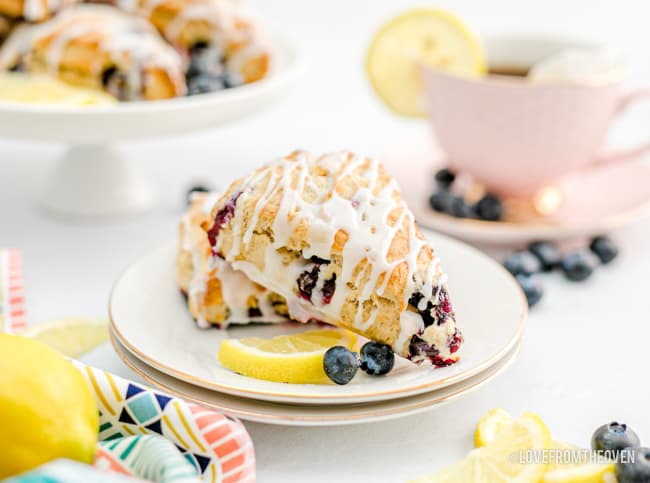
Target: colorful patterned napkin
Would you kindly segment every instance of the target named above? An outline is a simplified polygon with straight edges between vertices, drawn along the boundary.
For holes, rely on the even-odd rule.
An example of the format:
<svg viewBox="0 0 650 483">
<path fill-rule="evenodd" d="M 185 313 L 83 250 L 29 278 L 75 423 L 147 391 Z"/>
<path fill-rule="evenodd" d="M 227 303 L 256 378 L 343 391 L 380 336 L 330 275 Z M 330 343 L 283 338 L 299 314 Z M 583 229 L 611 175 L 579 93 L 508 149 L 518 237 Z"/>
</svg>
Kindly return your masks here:
<svg viewBox="0 0 650 483">
<path fill-rule="evenodd" d="M 0 247 L 0 332 L 15 333 L 19 332 L 25 328 L 26 324 L 24 300 L 24 291 L 22 265 L 22 257 L 21 252 L 15 249 L 8 249 Z"/>
<path fill-rule="evenodd" d="M 251 439 L 242 423 L 237 419 L 182 400 L 73 360 L 72 362 L 88 381 L 95 394 L 100 414 L 99 441 L 94 468 L 65 460 L 49 463 L 34 471 L 8 480 L 14 483 L 74 483 L 84 481 L 120 482 L 125 481 L 154 481 L 162 483 L 234 483 L 255 482 L 255 454 Z M 0 332 L 16 333 L 24 330 L 26 326 L 21 253 L 17 250 L 0 248 Z"/>
</svg>

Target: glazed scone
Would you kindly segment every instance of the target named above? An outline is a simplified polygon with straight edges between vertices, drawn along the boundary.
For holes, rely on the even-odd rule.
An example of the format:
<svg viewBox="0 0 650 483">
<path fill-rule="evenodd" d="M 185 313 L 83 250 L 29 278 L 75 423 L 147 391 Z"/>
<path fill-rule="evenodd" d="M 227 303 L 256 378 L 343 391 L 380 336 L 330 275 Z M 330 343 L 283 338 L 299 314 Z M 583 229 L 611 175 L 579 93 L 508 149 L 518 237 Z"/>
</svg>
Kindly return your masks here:
<svg viewBox="0 0 650 483">
<path fill-rule="evenodd" d="M 28 22 L 40 22 L 50 18 L 58 12 L 78 2 L 78 0 L 0 0 L 0 15 L 9 19 L 22 20 Z"/>
<path fill-rule="evenodd" d="M 186 297 L 191 314 L 201 328 L 213 326 L 225 327 L 231 324 L 245 324 L 251 322 L 287 322 L 287 307 L 283 298 L 250 281 L 243 273 L 232 269 L 228 263 L 221 259 L 211 260 L 211 249 L 203 225 L 209 221 L 211 209 L 220 195 L 214 194 L 195 193 L 189 209 L 179 224 L 179 239 L 177 261 L 177 280 L 181 291 Z"/>
<path fill-rule="evenodd" d="M 154 25 L 165 39 L 181 52 L 191 57 L 202 57 L 194 65 L 203 64 L 208 60 L 219 64 L 227 78 L 227 87 L 255 81 L 264 77 L 270 69 L 271 55 L 267 38 L 256 19 L 240 4 L 231 0 L 105 0 L 125 11 L 145 18 Z"/>
<path fill-rule="evenodd" d="M 141 18 L 130 16 L 113 7 L 100 5 L 79 5 L 66 10 L 47 22 L 36 25 L 24 25 L 16 29 L 9 37 L 0 52 L 0 65 L 2 69 L 54 75 L 63 81 L 75 85 L 104 90 L 120 100 L 151 100 L 169 98 L 184 94 L 186 90 L 182 57 L 161 38 L 154 28 Z"/>
<path fill-rule="evenodd" d="M 432 248 L 416 226 L 413 215 L 404 202 L 396 183 L 377 161 L 347 152 L 328 154 L 318 157 L 299 151 L 261 168 L 248 176 L 234 182 L 212 209 L 213 224 L 207 231 L 215 259 L 223 258 L 254 281 L 286 298 L 290 317 L 300 321 L 315 319 L 351 330 L 370 339 L 390 344 L 396 353 L 415 362 L 427 360 L 438 367 L 455 363 L 462 336 L 456 325 L 444 275 Z"/>
</svg>

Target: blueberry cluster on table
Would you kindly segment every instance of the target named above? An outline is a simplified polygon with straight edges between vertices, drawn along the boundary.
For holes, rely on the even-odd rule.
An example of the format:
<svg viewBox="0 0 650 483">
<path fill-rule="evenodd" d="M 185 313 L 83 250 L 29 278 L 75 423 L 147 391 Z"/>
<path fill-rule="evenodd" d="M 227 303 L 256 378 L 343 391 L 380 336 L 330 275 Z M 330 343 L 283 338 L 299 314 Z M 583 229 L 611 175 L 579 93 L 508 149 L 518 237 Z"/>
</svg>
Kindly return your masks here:
<svg viewBox="0 0 650 483">
<path fill-rule="evenodd" d="M 592 436 L 591 445 L 593 451 L 615 461 L 615 473 L 618 483 L 650 483 L 650 448 L 642 447 L 638 435 L 624 423 L 612 422 L 598 428 Z"/>
<path fill-rule="evenodd" d="M 529 307 L 536 305 L 543 297 L 544 289 L 536 274 L 557 270 L 561 271 L 568 280 L 577 282 L 585 280 L 590 277 L 599 263 L 605 265 L 614 260 L 618 255 L 618 250 L 612 240 L 604 236 L 598 236 L 591 239 L 588 248 L 574 250 L 566 254 L 562 253 L 557 245 L 549 241 L 537 241 L 532 243 L 524 250 L 517 251 L 509 255 L 503 262 L 504 267 L 515 276 L 526 296 Z"/>
<path fill-rule="evenodd" d="M 377 342 L 368 342 L 362 346 L 359 356 L 344 346 L 335 346 L 327 350 L 323 359 L 323 366 L 326 374 L 335 384 L 344 385 L 349 383 L 360 369 L 371 375 L 379 376 L 384 375 L 390 372 L 394 366 L 395 360 L 394 352 L 390 346 L 386 344 Z"/>
<path fill-rule="evenodd" d="M 436 171 L 435 178 L 436 190 L 429 198 L 430 207 L 436 212 L 459 218 L 479 219 L 485 221 L 499 221 L 503 218 L 504 212 L 503 204 L 499 198 L 492 194 L 486 194 L 474 203 L 468 202 L 464 197 L 454 193 L 451 189 L 454 183 L 456 176 L 454 172 L 446 168 Z"/>
</svg>

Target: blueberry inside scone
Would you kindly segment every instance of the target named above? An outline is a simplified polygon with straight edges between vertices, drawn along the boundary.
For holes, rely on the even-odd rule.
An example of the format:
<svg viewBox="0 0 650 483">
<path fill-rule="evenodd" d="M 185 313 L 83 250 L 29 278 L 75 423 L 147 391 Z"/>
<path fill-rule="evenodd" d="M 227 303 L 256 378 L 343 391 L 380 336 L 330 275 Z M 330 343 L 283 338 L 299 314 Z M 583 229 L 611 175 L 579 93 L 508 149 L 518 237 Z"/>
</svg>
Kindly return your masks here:
<svg viewBox="0 0 650 483">
<path fill-rule="evenodd" d="M 349 329 L 373 340 L 389 344 L 395 352 L 415 362 L 429 361 L 436 366 L 451 365 L 458 359 L 457 352 L 463 340 L 456 323 L 446 284 L 446 277 L 433 250 L 416 226 L 413 215 L 404 202 L 396 183 L 377 161 L 346 152 L 328 154 L 318 157 L 299 151 L 276 161 L 233 183 L 213 208 L 207 234 L 214 259 L 224 260 L 256 282 L 285 298 L 289 315 L 298 321 L 318 320 Z"/>
</svg>

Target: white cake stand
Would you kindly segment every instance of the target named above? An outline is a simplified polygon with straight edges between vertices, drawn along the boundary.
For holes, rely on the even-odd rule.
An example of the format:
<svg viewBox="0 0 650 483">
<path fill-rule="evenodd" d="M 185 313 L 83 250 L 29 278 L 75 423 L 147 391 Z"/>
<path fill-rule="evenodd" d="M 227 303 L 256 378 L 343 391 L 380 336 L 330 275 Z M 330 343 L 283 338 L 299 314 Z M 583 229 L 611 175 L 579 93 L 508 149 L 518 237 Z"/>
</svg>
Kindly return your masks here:
<svg viewBox="0 0 650 483">
<path fill-rule="evenodd" d="M 125 103 L 113 106 L 70 107 L 5 103 L 0 103 L 0 136 L 15 140 L 68 143 L 70 147 L 59 161 L 50 178 L 42 199 L 45 206 L 61 214 L 85 216 L 113 216 L 140 213 L 153 207 L 156 199 L 153 183 L 138 171 L 135 163 L 120 156 L 111 146 L 117 142 L 168 136 L 212 127 L 256 112 L 282 97 L 298 76 L 301 66 L 300 50 L 286 40 L 276 38 L 274 45 L 274 65 L 271 74 L 261 81 L 215 93 L 158 101 Z"/>
</svg>

